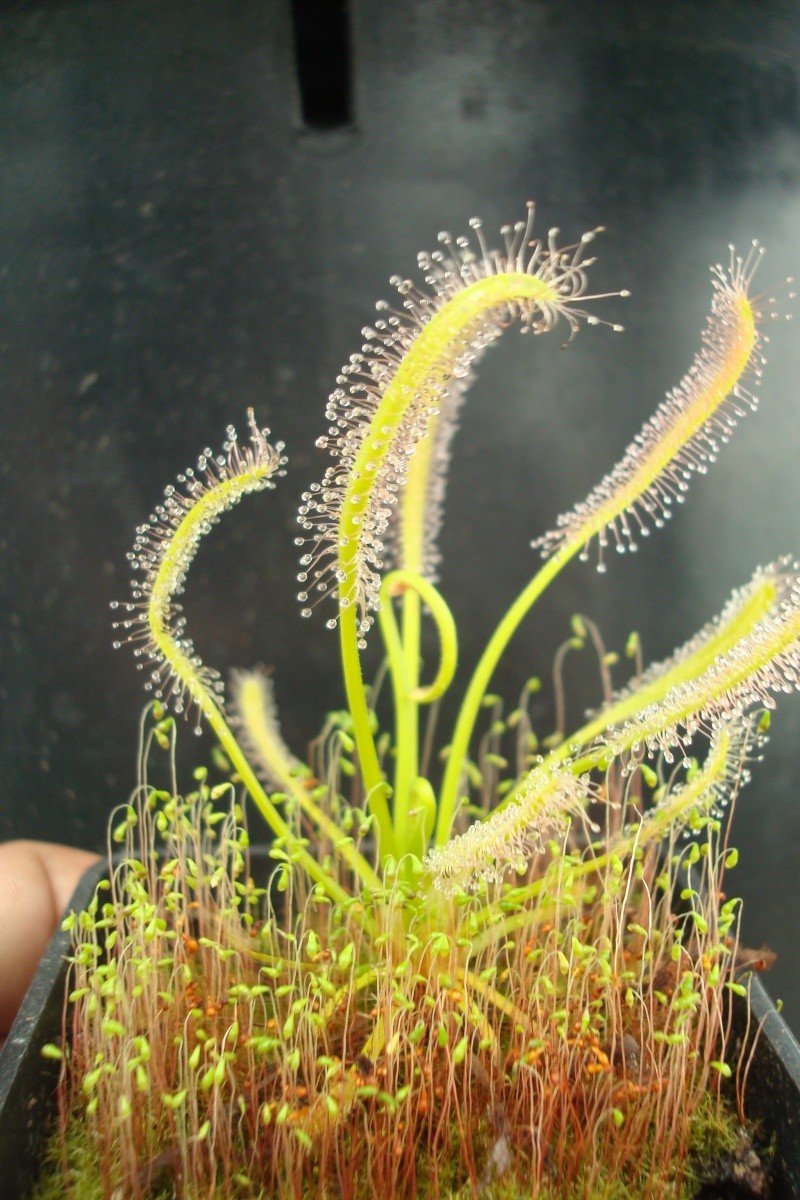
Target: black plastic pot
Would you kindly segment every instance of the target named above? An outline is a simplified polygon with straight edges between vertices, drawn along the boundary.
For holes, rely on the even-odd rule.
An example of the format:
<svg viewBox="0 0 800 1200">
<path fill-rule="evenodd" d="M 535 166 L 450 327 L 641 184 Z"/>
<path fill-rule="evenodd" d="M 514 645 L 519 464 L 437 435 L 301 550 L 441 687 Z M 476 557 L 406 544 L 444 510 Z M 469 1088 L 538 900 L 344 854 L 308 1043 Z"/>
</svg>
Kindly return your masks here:
<svg viewBox="0 0 800 1200">
<path fill-rule="evenodd" d="M 43 1147 L 54 1115 L 58 1064 L 41 1057 L 41 1045 L 58 1039 L 61 1029 L 70 934 L 59 929 L 54 933 L 0 1055 L 0 1197 L 4 1200 L 26 1200 L 38 1175 Z M 752 981 L 749 1028 L 744 1003 L 738 1000 L 734 1016 L 734 1033 L 741 1038 L 750 1038 L 757 1027 L 762 1030 L 747 1081 L 747 1114 L 758 1122 L 765 1141 L 775 1144 L 770 1200 L 800 1200 L 800 1046 L 757 978 Z M 85 908 L 106 868 L 100 861 L 83 876 L 70 902 L 70 911 Z M 255 875 L 267 860 L 265 850 L 251 851 L 251 866 Z"/>
<path fill-rule="evenodd" d="M 758 1122 L 766 1138 L 774 1141 L 775 1150 L 772 1197 L 776 1200 L 794 1200 L 800 1196 L 800 1045 L 777 1010 L 759 979 L 752 980 L 750 1007 L 750 1031 L 761 1027 L 761 1033 L 747 1082 L 746 1105 L 749 1118 Z M 742 1037 L 747 1036 L 747 1010 L 743 1001 L 737 1001 L 734 1013 L 735 1030 Z"/>
<path fill-rule="evenodd" d="M 41 1057 L 41 1046 L 58 1039 L 61 1030 L 67 969 L 66 956 L 70 951 L 71 934 L 58 928 L 53 935 L 0 1053 L 0 1196 L 5 1200 L 20 1200 L 28 1195 L 39 1173 L 41 1153 L 55 1112 L 55 1091 L 59 1070 L 58 1063 Z M 107 873 L 107 864 L 101 860 L 84 873 L 71 899 L 68 909 L 80 911 L 88 905 L 98 882 Z"/>
</svg>

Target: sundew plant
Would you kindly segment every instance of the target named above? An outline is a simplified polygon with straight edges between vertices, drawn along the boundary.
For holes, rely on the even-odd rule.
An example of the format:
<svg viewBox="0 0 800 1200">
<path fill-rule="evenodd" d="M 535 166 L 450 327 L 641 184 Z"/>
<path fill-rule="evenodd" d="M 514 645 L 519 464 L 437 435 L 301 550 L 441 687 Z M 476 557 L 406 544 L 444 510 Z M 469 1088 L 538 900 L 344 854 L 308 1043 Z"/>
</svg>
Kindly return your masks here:
<svg viewBox="0 0 800 1200">
<path fill-rule="evenodd" d="M 81 1197 L 455 1197 L 690 1196 L 709 1153 L 731 1144 L 746 1073 L 730 1037 L 730 993 L 747 994 L 737 971 L 738 902 L 723 893 L 723 875 L 736 863 L 723 817 L 759 754 L 776 694 L 800 686 L 800 566 L 789 558 L 759 568 L 710 623 L 665 662 L 645 670 L 634 634 L 620 657 L 607 651 L 593 622 L 574 616 L 569 640 L 555 653 L 558 729 L 545 737 L 530 717 L 531 678 L 513 709 L 489 691 L 497 663 L 540 596 L 572 558 L 593 559 L 600 572 L 664 524 L 755 404 L 771 300 L 750 295 L 761 249 L 712 268 L 711 312 L 694 363 L 593 491 L 532 544 L 541 563 L 494 630 L 468 681 L 452 729 L 442 730 L 438 702 L 455 684 L 459 639 L 438 582 L 438 540 L 453 433 L 478 358 L 510 325 L 534 335 L 598 324 L 588 280 L 595 230 L 570 247 L 534 238 L 532 205 L 524 220 L 501 230 L 501 249 L 491 249 L 478 220 L 464 238 L 440 233 L 438 250 L 419 257 L 420 283 L 400 278 L 336 382 L 319 447 L 331 456 L 323 477 L 301 497 L 301 615 L 326 621 L 339 643 L 348 708 L 328 714 L 305 763 L 281 736 L 269 677 L 240 671 L 229 686 L 196 653 L 178 600 L 200 540 L 242 496 L 274 487 L 288 460 L 251 411 L 245 444 L 230 427 L 221 454 L 206 449 L 136 534 L 132 597 L 118 608 L 117 637 L 131 644 L 154 698 L 143 719 L 139 787 L 112 827 L 123 854 L 88 910 L 68 919 L 75 932 L 67 1049 L 46 1048 L 63 1059 L 56 1166 L 39 1194 Z M 565 733 L 559 668 L 565 649 L 587 645 L 598 657 L 603 701 L 579 729 Z M 178 790 L 173 751 L 179 712 L 212 729 L 219 748 L 185 795 Z M 240 804 L 245 793 L 271 830 L 268 877 L 253 880 Z M 362 650 L 377 637 L 385 659 L 377 681 L 363 678 Z M 436 631 L 436 661 L 420 660 L 424 623 Z"/>
</svg>

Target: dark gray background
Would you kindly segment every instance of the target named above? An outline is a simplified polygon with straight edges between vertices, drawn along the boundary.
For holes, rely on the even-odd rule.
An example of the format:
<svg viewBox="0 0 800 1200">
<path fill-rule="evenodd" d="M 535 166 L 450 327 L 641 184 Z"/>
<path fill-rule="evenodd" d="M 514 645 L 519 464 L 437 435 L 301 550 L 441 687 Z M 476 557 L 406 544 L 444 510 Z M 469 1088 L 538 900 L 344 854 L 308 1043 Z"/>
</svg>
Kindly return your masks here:
<svg viewBox="0 0 800 1200">
<path fill-rule="evenodd" d="M 200 552 L 187 598 L 190 624 L 205 660 L 222 668 L 261 661 L 274 666 L 285 735 L 300 752 L 328 706 L 340 703 L 335 636 L 297 616 L 293 515 L 300 492 L 326 465 L 313 440 L 324 428 L 324 400 L 392 272 L 412 273 L 417 249 L 433 247 L 439 228 L 462 232 L 477 213 L 491 231 L 537 200 L 539 232 L 557 223 L 569 240 L 602 221 L 595 288 L 630 287 L 633 300 L 606 302 L 602 314 L 626 321 L 625 335 L 589 328 L 562 354 L 558 334 L 533 343 L 511 333 L 485 359 L 458 437 L 448 505 L 443 588 L 459 619 L 464 664 L 537 564 L 527 542 L 588 491 L 691 361 L 709 302 L 708 267 L 736 245 L 760 238 L 770 251 L 759 277 L 767 289 L 800 270 L 800 8 L 794 2 L 630 3 L 460 0 L 352 1 L 347 12 L 351 60 L 324 21 L 325 4 L 297 3 L 312 123 L 303 120 L 291 7 L 282 0 L 128 0 L 7 4 L 0 11 L 0 639 L 0 837 L 31 836 L 99 847 L 109 810 L 133 784 L 135 731 L 144 694 L 128 652 L 112 653 L 108 602 L 127 595 L 126 550 L 165 484 L 252 405 L 290 449 L 290 476 L 275 494 L 243 505 Z M 497 687 L 512 700 L 527 674 L 545 673 L 576 609 L 596 618 L 613 648 L 637 627 L 650 657 L 662 657 L 720 608 L 731 588 L 783 551 L 800 555 L 797 340 L 791 325 L 775 330 L 760 413 L 747 422 L 671 527 L 604 577 L 573 563 L 518 638 Z M 789 697 L 777 717 L 767 759 L 739 804 L 734 835 L 743 859 L 730 881 L 746 898 L 745 938 L 781 953 L 770 984 L 800 1028 L 798 786 L 800 704 Z M 570 666 L 574 719 L 597 697 L 593 671 Z M 185 731 L 184 755 L 209 750 Z M 538 713 L 549 730 L 551 696 L 546 689 Z"/>
</svg>

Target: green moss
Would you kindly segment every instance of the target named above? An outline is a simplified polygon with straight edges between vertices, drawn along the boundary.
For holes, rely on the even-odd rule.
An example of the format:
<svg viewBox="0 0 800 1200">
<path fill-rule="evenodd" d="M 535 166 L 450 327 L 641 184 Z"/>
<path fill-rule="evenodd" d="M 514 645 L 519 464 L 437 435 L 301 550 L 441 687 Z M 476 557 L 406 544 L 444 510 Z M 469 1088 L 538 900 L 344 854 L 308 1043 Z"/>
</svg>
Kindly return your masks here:
<svg viewBox="0 0 800 1200">
<path fill-rule="evenodd" d="M 561 853 L 553 862 L 554 885 L 576 897 L 554 926 L 549 901 L 528 907 L 512 886 L 502 892 L 504 920 L 523 918 L 526 939 L 504 940 L 505 966 L 498 972 L 498 947 L 489 943 L 467 965 L 459 956 L 468 939 L 457 940 L 415 909 L 416 897 L 397 887 L 384 928 L 395 930 L 410 912 L 428 940 L 406 929 L 406 942 L 364 933 L 385 899 L 361 895 L 357 913 L 338 906 L 309 907 L 292 931 L 282 929 L 273 909 L 257 920 L 263 893 L 248 878 L 238 811 L 215 813 L 202 789 L 185 799 L 149 792 L 134 824 L 125 824 L 126 866 L 117 874 L 113 903 L 102 891 L 76 920 L 73 991 L 77 1030 L 60 1096 L 67 1127 L 65 1158 L 54 1147 L 37 1200 L 68 1193 L 76 1200 L 95 1200 L 142 1187 L 141 1175 L 156 1164 L 147 1200 L 260 1194 L 267 1178 L 276 1197 L 317 1197 L 338 1182 L 341 1162 L 348 1163 L 347 1199 L 409 1194 L 458 1197 L 470 1195 L 469 1176 L 486 1181 L 483 1194 L 509 1200 L 544 1175 L 546 1200 L 600 1194 L 622 1198 L 647 1195 L 651 1179 L 663 1200 L 685 1200 L 678 1178 L 690 1150 L 708 1161 L 734 1137 L 703 1094 L 707 1082 L 694 1065 L 724 1053 L 715 1025 L 702 1026 L 699 1054 L 686 1055 L 700 999 L 727 961 L 726 949 L 705 937 L 692 957 L 683 947 L 681 975 L 674 965 L 684 925 L 672 919 L 667 889 L 651 908 L 647 927 L 627 919 L 641 902 L 634 861 L 630 863 L 626 911 L 616 901 L 625 864 L 609 859 L 590 904 L 575 903 L 583 858 Z M 147 820 L 166 836 L 157 878 L 148 877 L 151 857 L 132 841 Z M 210 1152 L 193 1155 L 186 1179 L 177 1184 L 171 1156 L 179 1140 L 206 1142 Z M 653 1134 L 649 1146 L 634 1139 L 656 1119 L 675 1130 L 675 1153 Z M 632 1067 L 618 1050 L 622 1033 L 636 1051 Z M 472 901 L 458 910 L 464 929 L 480 907 Z M 507 1130 L 508 1147 L 498 1147 L 493 1111 Z M 571 1188 L 546 1184 L 551 1171 L 574 1181 Z M 532 1146 L 524 1131 L 537 1125 L 542 1146 Z M 497 1148 L 508 1154 L 509 1165 L 491 1166 Z M 680 854 L 665 869 L 670 878 L 684 861 Z M 641 1051 L 650 1066 L 641 1076 L 635 1064 Z M 111 929 L 105 958 L 99 951 L 101 935 Z M 394 1032 L 388 1042 L 378 1035 L 387 1023 Z M 218 1183 L 217 1161 L 230 1164 Z"/>
<path fill-rule="evenodd" d="M 543 1181 L 536 1200 L 640 1200 L 647 1195 L 658 1195 L 661 1200 L 692 1200 L 707 1174 L 707 1167 L 719 1159 L 734 1152 L 742 1144 L 743 1130 L 734 1107 L 726 1101 L 719 1103 L 709 1095 L 704 1095 L 695 1113 L 691 1128 L 691 1142 L 689 1157 L 680 1164 L 681 1171 L 679 1179 L 674 1169 L 657 1180 L 653 1170 L 653 1134 L 641 1147 L 640 1169 L 633 1175 L 623 1176 L 603 1169 L 591 1188 L 582 1176 L 566 1190 L 556 1181 Z M 531 1200 L 530 1182 L 523 1184 L 509 1172 L 503 1177 L 479 1187 L 478 1194 L 482 1200 Z M 466 1182 L 459 1186 L 450 1185 L 442 1191 L 442 1200 L 474 1200 L 475 1192 L 470 1183 Z"/>
<path fill-rule="evenodd" d="M 659 1180 L 653 1175 L 653 1140 L 641 1147 L 640 1168 L 634 1177 L 601 1172 L 590 1191 L 582 1176 L 566 1190 L 555 1181 L 544 1181 L 538 1197 L 543 1200 L 640 1200 L 644 1195 L 653 1194 L 664 1200 L 691 1200 L 715 1161 L 735 1152 L 742 1143 L 743 1131 L 734 1108 L 707 1095 L 701 1101 L 692 1121 L 690 1155 L 681 1166 L 680 1179 L 674 1170 Z M 78 1117 L 70 1123 L 66 1133 L 65 1156 L 69 1165 L 66 1179 L 62 1173 L 60 1137 L 55 1135 L 47 1149 L 45 1171 L 30 1200 L 63 1200 L 67 1179 L 71 1189 L 70 1200 L 104 1200 L 103 1183 L 95 1153 L 90 1145 L 85 1124 Z M 530 1180 L 525 1184 L 511 1168 L 501 1177 L 480 1185 L 476 1193 L 483 1200 L 530 1200 Z M 443 1200 L 474 1200 L 476 1192 L 469 1181 L 458 1182 L 459 1166 L 452 1162 L 441 1166 L 439 1174 L 439 1197 Z M 148 1194 L 148 1200 L 177 1200 L 178 1193 L 173 1181 L 161 1179 Z M 421 1148 L 417 1176 L 419 1197 L 429 1196 L 430 1164 Z M 228 1193 L 220 1187 L 203 1200 L 228 1200 Z M 240 1195 L 266 1198 L 267 1192 L 243 1187 Z M 313 1192 L 306 1186 L 304 1193 L 308 1200 L 315 1200 L 319 1181 L 315 1179 Z M 485 1126 L 479 1132 L 488 1150 L 491 1146 Z M 368 1191 L 368 1180 L 360 1181 L 364 1196 Z"/>
</svg>

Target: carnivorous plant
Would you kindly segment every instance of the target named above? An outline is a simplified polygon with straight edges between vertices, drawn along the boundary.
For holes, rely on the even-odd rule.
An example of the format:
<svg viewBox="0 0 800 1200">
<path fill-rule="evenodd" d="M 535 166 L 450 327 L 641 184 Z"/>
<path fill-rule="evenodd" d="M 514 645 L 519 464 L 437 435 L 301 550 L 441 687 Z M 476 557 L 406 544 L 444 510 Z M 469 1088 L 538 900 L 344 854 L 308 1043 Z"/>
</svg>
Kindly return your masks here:
<svg viewBox="0 0 800 1200">
<path fill-rule="evenodd" d="M 766 321 L 774 305 L 750 295 L 761 249 L 713 268 L 710 315 L 693 365 L 596 488 L 533 544 L 541 562 L 493 632 L 468 681 L 452 729 L 438 737 L 437 708 L 456 677 L 458 633 L 437 579 L 437 545 L 452 438 L 477 359 L 511 324 L 534 335 L 599 323 L 588 281 L 595 230 L 570 247 L 534 237 L 531 205 L 522 221 L 501 231 L 501 249 L 491 249 L 479 221 L 419 259 L 420 283 L 395 277 L 395 303 L 382 303 L 329 398 L 320 446 L 331 462 L 301 499 L 301 615 L 321 615 L 339 641 L 347 709 L 329 714 L 306 763 L 287 747 L 279 729 L 269 677 L 240 671 L 228 687 L 196 654 L 178 598 L 200 541 L 243 496 L 273 488 L 286 469 L 284 449 L 250 412 L 245 442 L 230 427 L 221 453 L 205 450 L 136 533 L 132 596 L 117 611 L 117 643 L 131 643 L 154 699 L 143 721 L 139 786 L 113 827 L 124 854 L 88 911 L 68 918 L 75 931 L 68 1048 L 48 1047 L 63 1062 L 57 1184 L 74 1197 L 181 1197 L 688 1196 L 697 1178 L 697 1145 L 725 1145 L 747 1071 L 729 1042 L 729 993 L 747 990 L 736 974 L 738 903 L 722 893 L 723 874 L 736 862 L 722 817 L 761 747 L 776 694 L 800 686 L 800 566 L 788 557 L 759 569 L 705 628 L 666 661 L 644 671 L 636 637 L 627 644 L 628 680 L 615 688 L 610 675 L 619 665 L 588 618 L 573 617 L 570 645 L 596 647 L 605 699 L 580 728 L 543 738 L 531 719 L 532 678 L 510 712 L 489 691 L 497 663 L 536 602 L 572 558 L 594 559 L 599 572 L 665 523 L 756 401 Z M 184 796 L 174 771 L 175 716 L 182 712 L 213 731 L 219 748 Z M 245 793 L 271 830 L 269 878 L 252 879 L 241 802 Z M 392 728 L 378 724 L 389 703 L 362 674 L 362 650 L 375 637 L 383 646 Z M 436 630 L 437 662 L 421 662 L 424 623 Z"/>
</svg>

